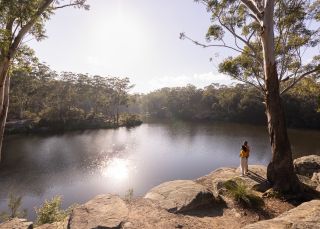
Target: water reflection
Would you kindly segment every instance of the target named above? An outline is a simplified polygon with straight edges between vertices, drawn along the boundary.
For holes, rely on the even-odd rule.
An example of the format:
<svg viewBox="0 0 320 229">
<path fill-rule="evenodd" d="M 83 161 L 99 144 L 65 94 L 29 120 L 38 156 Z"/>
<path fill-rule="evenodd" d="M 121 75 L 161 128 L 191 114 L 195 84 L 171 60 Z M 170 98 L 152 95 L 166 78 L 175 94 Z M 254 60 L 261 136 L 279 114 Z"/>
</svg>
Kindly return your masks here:
<svg viewBox="0 0 320 229">
<path fill-rule="evenodd" d="M 117 182 L 120 181 L 122 181 L 128 179 L 129 175 L 129 164 L 127 160 L 119 158 L 114 158 L 103 164 L 107 164 L 102 168 L 101 174 L 102 172 L 102 175 Z"/>
<path fill-rule="evenodd" d="M 67 133 L 63 135 L 45 136 L 11 136 L 5 139 L 3 162 L 0 168 L 0 210 L 5 209 L 5 201 L 10 191 L 23 196 L 23 207 L 29 209 L 29 218 L 34 219 L 34 206 L 39 206 L 44 200 L 58 194 L 63 195 L 64 199 L 63 206 L 66 207 L 75 202 L 80 203 L 84 202 L 98 194 L 107 193 L 125 194 L 128 189 L 133 189 L 135 195 L 142 195 L 150 188 L 164 181 L 175 179 L 193 179 L 206 174 L 221 166 L 239 166 L 239 148 L 244 139 L 249 141 L 252 151 L 249 164 L 267 164 L 271 156 L 270 148 L 266 128 L 248 125 L 218 123 L 212 124 L 198 124 L 179 122 L 162 124 L 145 124 L 133 129 L 120 128 L 116 130 L 103 130 Z M 319 153 L 320 145 L 319 139 L 320 132 L 291 130 L 289 135 L 292 139 L 294 155 L 296 157 L 302 154 Z"/>
</svg>

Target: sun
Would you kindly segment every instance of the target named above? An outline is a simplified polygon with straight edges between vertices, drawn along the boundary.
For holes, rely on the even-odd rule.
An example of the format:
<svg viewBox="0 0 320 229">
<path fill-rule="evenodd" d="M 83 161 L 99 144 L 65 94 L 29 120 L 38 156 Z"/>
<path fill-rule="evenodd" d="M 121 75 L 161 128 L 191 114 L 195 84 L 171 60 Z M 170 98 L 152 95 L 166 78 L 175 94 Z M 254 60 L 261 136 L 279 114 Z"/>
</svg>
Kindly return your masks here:
<svg viewBox="0 0 320 229">
<path fill-rule="evenodd" d="M 147 35 L 147 30 L 144 25 L 144 23 L 137 15 L 131 14 L 127 11 L 119 10 L 112 14 L 103 16 L 93 25 L 92 38 L 90 43 L 95 51 L 97 57 L 106 65 L 114 67 L 134 66 L 142 61 L 148 51 L 147 46 L 148 42 Z"/>
</svg>

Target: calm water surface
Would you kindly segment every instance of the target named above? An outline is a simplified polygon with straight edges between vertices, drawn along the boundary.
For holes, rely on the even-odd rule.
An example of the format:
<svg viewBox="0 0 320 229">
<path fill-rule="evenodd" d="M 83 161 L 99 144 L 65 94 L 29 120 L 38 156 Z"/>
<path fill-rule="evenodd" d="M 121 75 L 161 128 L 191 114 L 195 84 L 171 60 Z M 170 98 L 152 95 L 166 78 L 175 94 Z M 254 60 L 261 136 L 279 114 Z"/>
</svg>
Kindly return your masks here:
<svg viewBox="0 0 320 229">
<path fill-rule="evenodd" d="M 61 135 L 45 136 L 11 136 L 5 139 L 3 162 L 0 168 L 0 211 L 6 210 L 8 192 L 23 196 L 23 208 L 28 208 L 28 218 L 33 220 L 35 216 L 34 208 L 55 195 L 63 195 L 63 207 L 67 207 L 73 203 L 83 203 L 98 194 L 113 193 L 123 195 L 132 187 L 136 196 L 142 195 L 152 187 L 164 181 L 176 179 L 193 179 L 204 175 L 219 167 L 226 166 L 238 166 L 239 162 L 238 154 L 242 141 L 248 140 L 252 152 L 249 160 L 250 164 L 267 164 L 271 156 L 268 137 L 265 127 L 260 127 L 248 125 L 219 123 L 212 124 L 196 124 L 180 122 L 162 124 L 145 124 L 133 129 L 121 128 L 114 130 L 101 130 L 81 132 L 74 132 Z M 289 130 L 294 157 L 310 154 L 320 154 L 320 131 Z"/>
</svg>

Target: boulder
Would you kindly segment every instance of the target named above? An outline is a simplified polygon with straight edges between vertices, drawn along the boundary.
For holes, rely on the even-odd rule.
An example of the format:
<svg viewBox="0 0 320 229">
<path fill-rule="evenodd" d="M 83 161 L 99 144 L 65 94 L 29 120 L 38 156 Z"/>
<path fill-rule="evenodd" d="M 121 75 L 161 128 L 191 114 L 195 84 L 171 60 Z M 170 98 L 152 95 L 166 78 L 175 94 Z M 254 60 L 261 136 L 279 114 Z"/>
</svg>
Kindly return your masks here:
<svg viewBox="0 0 320 229">
<path fill-rule="evenodd" d="M 294 160 L 293 165 L 294 163 L 294 169 L 296 173 L 302 175 L 307 176 L 310 178 L 314 175 L 312 174 L 316 172 L 320 172 L 320 156 L 316 155 L 310 155 L 302 157 L 301 157 Z"/>
<path fill-rule="evenodd" d="M 193 181 L 189 180 L 176 180 L 163 183 L 151 189 L 145 196 L 146 198 L 158 201 L 160 206 L 165 209 L 169 211 L 174 213 L 183 212 L 199 208 L 200 207 L 206 207 L 211 206 L 215 203 L 215 199 L 212 193 L 205 187 Z"/>
<path fill-rule="evenodd" d="M 236 168 L 220 168 L 216 170 L 207 175 L 204 176 L 197 179 L 196 182 L 208 188 L 213 193 L 216 198 L 223 193 L 224 189 L 224 185 L 223 184 L 230 179 L 231 179 L 240 175 L 241 174 L 236 173 Z"/>
<path fill-rule="evenodd" d="M 315 182 L 317 185 L 317 186 L 316 190 L 320 192 L 320 172 L 316 173 L 314 173 L 311 179 L 311 181 Z"/>
<path fill-rule="evenodd" d="M 307 228 L 320 229 L 320 200 L 312 200 L 311 202 L 306 202 L 295 208 L 289 211 L 284 213 L 277 217 L 270 220 L 261 221 L 253 224 L 248 225 L 243 228 L 247 229 L 257 229 L 255 228 L 263 229 L 267 229 L 271 228 L 275 229 L 300 228 Z"/>
<path fill-rule="evenodd" d="M 207 175 L 199 178 L 195 181 L 205 186 L 212 191 L 215 197 L 225 194 L 224 184 L 226 181 L 231 180 L 236 182 L 240 182 L 246 185 L 249 189 L 261 192 L 263 192 L 267 190 L 271 187 L 270 183 L 266 180 L 267 174 L 267 168 L 262 165 L 249 165 L 249 175 L 242 177 L 241 174 L 240 168 L 222 168 L 218 169 Z"/>
<path fill-rule="evenodd" d="M 29 222 L 25 219 L 24 219 L 15 218 L 0 224 L 0 229 L 32 229 L 33 227 L 33 223 L 31 222 Z"/>
<path fill-rule="evenodd" d="M 37 227 L 34 229 L 67 229 L 68 227 L 68 225 L 69 217 L 66 217 L 63 221 L 59 222 L 55 222 L 51 224 L 44 224 Z"/>
<path fill-rule="evenodd" d="M 306 176 L 301 175 L 297 174 L 297 176 L 300 182 L 314 189 L 316 189 L 318 185 L 319 184 L 315 181 Z"/>
<path fill-rule="evenodd" d="M 68 228 L 73 229 L 98 228 L 120 228 L 123 223 L 125 222 L 129 212 L 128 208 L 125 202 L 119 197 L 115 195 L 108 194 L 97 196 L 93 199 L 88 202 L 73 209 L 69 219 Z"/>
<path fill-rule="evenodd" d="M 312 181 L 318 183 L 316 184 L 320 184 L 320 172 L 316 172 L 318 173 L 313 173 L 313 175 L 311 179 Z"/>
</svg>

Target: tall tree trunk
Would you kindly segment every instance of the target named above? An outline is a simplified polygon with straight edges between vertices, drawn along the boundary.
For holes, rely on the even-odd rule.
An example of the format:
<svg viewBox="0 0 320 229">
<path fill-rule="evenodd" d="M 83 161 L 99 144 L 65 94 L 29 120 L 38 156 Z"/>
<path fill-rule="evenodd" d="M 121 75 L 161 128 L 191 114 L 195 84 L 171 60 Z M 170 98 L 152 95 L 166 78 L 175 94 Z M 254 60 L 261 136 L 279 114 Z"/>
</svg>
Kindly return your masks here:
<svg viewBox="0 0 320 229">
<path fill-rule="evenodd" d="M 272 151 L 272 160 L 268 166 L 267 173 L 268 180 L 273 184 L 273 188 L 284 193 L 298 191 L 299 183 L 293 169 L 292 153 L 287 131 L 285 116 L 279 90 L 279 83 L 275 58 L 274 47 L 274 27 L 273 23 L 274 5 L 274 0 L 267 0 L 264 13 L 263 25 L 261 38 L 263 47 L 264 63 L 264 70 L 266 90 L 265 103 L 266 101 L 266 112 L 268 123 L 268 129 Z"/>
<path fill-rule="evenodd" d="M 6 76 L 3 88 L 3 106 L 1 110 L 0 117 L 0 162 L 1 160 L 2 146 L 4 134 L 6 120 L 7 118 L 8 109 L 9 105 L 9 99 L 10 81 L 10 77 L 8 76 Z"/>
<path fill-rule="evenodd" d="M 118 106 L 120 105 L 117 105 L 116 114 L 116 120 L 117 128 L 119 125 L 119 107 Z"/>
</svg>

